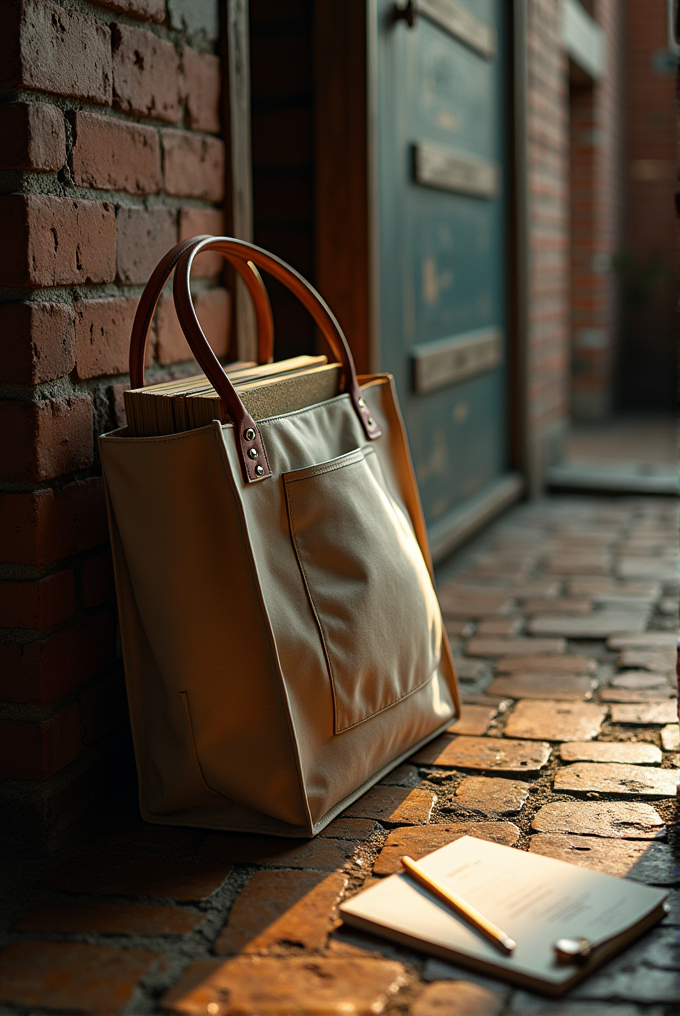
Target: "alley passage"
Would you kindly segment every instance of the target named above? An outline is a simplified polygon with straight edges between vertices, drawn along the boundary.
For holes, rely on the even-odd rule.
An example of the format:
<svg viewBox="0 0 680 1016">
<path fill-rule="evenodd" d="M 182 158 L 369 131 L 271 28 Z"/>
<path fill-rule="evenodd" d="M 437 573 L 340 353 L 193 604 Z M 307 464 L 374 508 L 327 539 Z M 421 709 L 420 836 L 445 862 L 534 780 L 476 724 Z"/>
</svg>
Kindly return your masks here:
<svg viewBox="0 0 680 1016">
<path fill-rule="evenodd" d="M 111 809 L 110 803 L 73 839 L 69 856 L 35 870 L 32 884 L 13 896 L 0 964 L 0 1012 L 42 1011 L 230 1013 L 407 1013 L 411 1016 L 669 1016 L 680 1008 L 677 943 L 680 930 L 679 869 L 673 859 L 678 765 L 680 759 L 674 673 L 677 591 L 675 504 L 668 499 L 578 499 L 563 497 L 516 508 L 459 557 L 440 582 L 440 599 L 458 663 L 464 706 L 462 717 L 450 730 L 393 772 L 310 842 L 147 826 L 136 819 L 133 788 Z M 336 904 L 374 879 L 395 872 L 403 852 L 418 857 L 465 833 L 672 890 L 673 908 L 663 924 L 572 992 L 568 1001 L 551 1002 L 338 926 Z"/>
</svg>

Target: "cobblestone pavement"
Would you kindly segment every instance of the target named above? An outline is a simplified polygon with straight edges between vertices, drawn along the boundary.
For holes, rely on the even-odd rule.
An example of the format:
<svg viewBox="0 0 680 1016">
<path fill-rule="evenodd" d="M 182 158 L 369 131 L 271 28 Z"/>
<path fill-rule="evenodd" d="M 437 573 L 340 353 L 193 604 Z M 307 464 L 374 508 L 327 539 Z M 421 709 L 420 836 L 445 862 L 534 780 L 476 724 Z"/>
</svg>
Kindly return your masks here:
<svg viewBox="0 0 680 1016">
<path fill-rule="evenodd" d="M 673 858 L 676 811 L 675 789 L 680 750 L 673 680 L 677 569 L 673 503 L 662 499 L 595 500 L 562 497 L 518 507 L 460 555 L 440 581 L 441 600 L 458 662 L 464 705 L 462 717 L 451 729 L 376 786 L 309 843 L 145 825 L 135 815 L 132 790 L 88 819 L 60 858 L 6 867 L 9 907 L 0 955 L 0 1013 L 68 1012 L 144 1014 L 171 1011 L 202 1014 L 393 1013 L 426 1016 L 666 1016 L 680 1012 L 677 942 L 680 935 L 680 874 Z M 673 908 L 663 923 L 560 1001 L 550 1001 L 338 926 L 336 904 L 371 880 L 396 870 L 401 852 L 421 855 L 465 832 L 672 890 Z"/>
</svg>

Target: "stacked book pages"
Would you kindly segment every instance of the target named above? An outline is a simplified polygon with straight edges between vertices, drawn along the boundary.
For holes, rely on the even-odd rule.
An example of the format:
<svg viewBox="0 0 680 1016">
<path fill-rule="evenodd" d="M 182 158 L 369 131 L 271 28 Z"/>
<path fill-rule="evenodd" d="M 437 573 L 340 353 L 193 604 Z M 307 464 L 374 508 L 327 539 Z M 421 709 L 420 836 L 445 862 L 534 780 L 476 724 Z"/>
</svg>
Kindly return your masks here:
<svg viewBox="0 0 680 1016">
<path fill-rule="evenodd" d="M 309 356 L 303 355 L 275 363 L 259 365 L 241 362 L 232 363 L 225 370 L 250 415 L 256 420 L 284 414 L 333 398 L 339 391 L 341 376 L 341 364 L 327 362 L 326 356 Z M 201 374 L 182 379 L 124 392 L 124 401 L 130 436 L 153 436 L 180 432 L 208 425 L 214 420 L 230 422 L 222 400 L 205 376 Z"/>
</svg>

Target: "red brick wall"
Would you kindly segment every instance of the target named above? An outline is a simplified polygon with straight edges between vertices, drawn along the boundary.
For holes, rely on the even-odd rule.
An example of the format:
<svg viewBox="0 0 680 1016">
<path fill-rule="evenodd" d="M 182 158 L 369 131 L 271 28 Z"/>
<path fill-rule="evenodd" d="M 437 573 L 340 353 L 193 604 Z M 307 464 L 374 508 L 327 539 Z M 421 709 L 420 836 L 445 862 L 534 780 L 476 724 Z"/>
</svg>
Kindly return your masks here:
<svg viewBox="0 0 680 1016">
<path fill-rule="evenodd" d="M 534 476 L 540 476 L 545 466 L 558 457 L 568 413 L 568 232 L 567 62 L 562 46 L 560 5 L 551 0 L 529 0 L 527 7 L 527 180 L 528 196 L 527 223 L 529 256 L 528 359 L 528 429 Z"/>
<path fill-rule="evenodd" d="M 12 0 L 4 5 L 0 46 L 0 193 L 0 217 L 4 227 L 0 255 L 0 778 L 0 827 L 38 848 L 86 806 L 98 792 L 111 755 L 124 737 L 125 712 L 122 670 L 116 654 L 113 588 L 96 435 L 121 423 L 130 328 L 139 294 L 157 260 L 182 236 L 222 230 L 225 149 L 221 132 L 217 5 L 182 0 L 107 0 L 62 4 L 55 0 Z M 230 296 L 219 284 L 220 264 L 208 255 L 199 269 L 197 307 L 217 352 L 227 352 Z M 148 357 L 149 374 L 160 378 L 189 367 L 167 297 L 159 315 Z"/>
<path fill-rule="evenodd" d="M 666 5 L 645 0 L 626 0 L 626 58 L 625 213 L 621 274 L 624 285 L 622 347 L 619 363 L 619 393 L 622 407 L 634 409 L 672 410 L 676 404 L 677 368 L 675 346 L 677 323 L 674 295 L 674 228 L 673 194 L 676 174 L 677 114 L 674 98 L 675 68 L 668 50 Z"/>
<path fill-rule="evenodd" d="M 623 206 L 622 164 L 623 126 L 623 38 L 625 7 L 617 0 L 597 0 L 593 13 L 603 31 L 605 46 L 605 73 L 595 84 L 572 84 L 570 108 L 571 230 L 571 326 L 573 366 L 571 400 L 574 420 L 593 421 L 605 419 L 610 413 L 614 398 L 614 370 L 619 337 L 618 281 L 614 270 L 621 247 L 621 229 Z"/>
</svg>

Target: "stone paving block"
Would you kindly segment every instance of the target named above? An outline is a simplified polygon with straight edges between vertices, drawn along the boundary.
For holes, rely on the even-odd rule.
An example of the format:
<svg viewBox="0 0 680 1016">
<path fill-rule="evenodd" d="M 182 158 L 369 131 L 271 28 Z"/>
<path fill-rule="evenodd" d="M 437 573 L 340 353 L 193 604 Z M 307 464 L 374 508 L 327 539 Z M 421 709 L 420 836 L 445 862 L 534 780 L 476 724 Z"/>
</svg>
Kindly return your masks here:
<svg viewBox="0 0 680 1016">
<path fill-rule="evenodd" d="M 645 703 L 658 702 L 664 699 L 670 699 L 674 697 L 674 692 L 667 684 L 665 688 L 656 688 L 636 690 L 615 687 L 603 688 L 600 693 L 601 700 L 604 702 L 615 703 Z"/>
<path fill-rule="evenodd" d="M 619 1004 L 608 1002 L 598 1003 L 558 999 L 550 1000 L 522 991 L 518 991 L 512 994 L 511 1005 L 508 1016 L 642 1016 L 641 1012 L 637 1005 Z M 653 1011 L 645 1008 L 645 1016 L 664 1016 L 663 1009 L 654 1007 Z"/>
<path fill-rule="evenodd" d="M 602 610 L 583 617 L 578 617 L 568 614 L 547 614 L 534 617 L 528 624 L 528 630 L 531 634 L 540 636 L 551 635 L 562 636 L 572 639 L 602 639 L 617 631 L 643 632 L 648 619 L 648 611 L 636 612 L 630 611 L 622 612 L 606 611 Z"/>
<path fill-rule="evenodd" d="M 535 699 L 545 699 L 549 698 L 566 701 L 581 701 L 592 698 L 595 683 L 590 677 L 564 674 L 550 675 L 529 672 L 523 675 L 502 676 L 495 678 L 488 688 L 490 694 L 506 696 L 516 699 L 530 698 Z"/>
<path fill-rule="evenodd" d="M 652 885 L 664 886 L 676 884 L 680 879 L 680 872 L 674 865 L 668 844 L 652 841 L 617 839 L 578 835 L 537 833 L 531 837 L 530 852 L 539 854 L 617 876 Z"/>
<path fill-rule="evenodd" d="M 417 753 L 412 760 L 417 764 L 447 766 L 457 768 L 515 774 L 530 774 L 537 773 L 547 764 L 551 751 L 550 745 L 542 741 L 503 740 L 496 738 L 489 738 L 443 735 Z"/>
<path fill-rule="evenodd" d="M 416 787 L 420 782 L 420 778 L 418 768 L 408 763 L 402 763 L 381 779 L 380 783 L 389 786 L 401 786 Z"/>
<path fill-rule="evenodd" d="M 586 556 L 578 556 L 574 554 L 567 554 L 549 557 L 546 561 L 544 567 L 545 572 L 550 575 L 574 575 L 583 574 L 608 576 L 611 572 L 612 564 L 611 556 L 593 553 Z"/>
<path fill-rule="evenodd" d="M 414 824 L 424 824 L 428 822 L 437 796 L 432 791 L 416 788 L 412 789 L 377 785 L 373 787 L 347 809 L 345 815 L 355 817 L 373 818 L 379 821 L 401 825 Z"/>
<path fill-rule="evenodd" d="M 472 681 L 476 680 L 483 675 L 486 669 L 486 661 L 479 659 L 471 659 L 464 657 L 455 656 L 454 661 L 456 673 L 459 679 L 464 681 L 468 680 Z"/>
<path fill-rule="evenodd" d="M 652 631 L 642 634 L 621 634 L 610 637 L 607 641 L 607 648 L 615 650 L 639 649 L 646 650 L 674 650 L 677 638 L 676 634 L 665 632 Z"/>
<path fill-rule="evenodd" d="M 596 737 L 606 716 L 607 707 L 591 703 L 574 703 L 561 701 L 536 699 L 518 701 L 504 726 L 503 736 L 552 741 L 562 741 L 573 738 L 586 741 Z"/>
<path fill-rule="evenodd" d="M 511 822 L 480 822 L 470 821 L 445 825 L 409 826 L 394 830 L 389 834 L 382 850 L 375 862 L 373 870 L 375 875 L 388 875 L 402 870 L 400 859 L 402 855 L 409 855 L 415 860 L 463 836 L 468 835 L 514 847 L 519 837 L 519 829 Z"/>
<path fill-rule="evenodd" d="M 559 596 L 560 590 L 560 583 L 552 579 L 546 580 L 536 580 L 513 586 L 511 592 L 514 597 L 521 600 L 536 599 L 549 599 Z"/>
<path fill-rule="evenodd" d="M 448 732 L 457 734 L 481 736 L 485 734 L 491 722 L 497 714 L 498 710 L 495 706 L 474 705 L 465 703 L 462 708 L 461 716 L 448 728 Z"/>
<path fill-rule="evenodd" d="M 375 820 L 369 819 L 348 817 L 343 813 L 337 818 L 333 820 L 323 829 L 319 835 L 327 838 L 364 841 L 380 828 Z M 408 767 L 413 769 L 417 776 L 416 767 Z"/>
<path fill-rule="evenodd" d="M 676 751 L 680 749 L 680 728 L 678 724 L 671 723 L 661 729 L 661 739 L 664 751 Z"/>
<path fill-rule="evenodd" d="M 89 933 L 127 935 L 182 935 L 192 930 L 204 921 L 206 915 L 177 907 L 166 907 L 101 903 L 69 902 L 54 900 L 36 904 L 20 917 L 15 926 L 19 930 L 69 934 L 78 933 Z"/>
<path fill-rule="evenodd" d="M 584 676 L 595 672 L 597 664 L 593 658 L 580 654 L 565 654 L 556 656 L 531 656 L 505 657 L 498 660 L 495 664 L 496 673 L 507 673 L 528 672 L 546 674 L 563 674 Z"/>
<path fill-rule="evenodd" d="M 533 656 L 559 654 L 565 653 L 567 648 L 565 639 L 559 638 L 483 638 L 476 636 L 471 639 L 466 648 L 468 656 L 492 657 L 508 655 L 520 656 L 529 655 Z"/>
<path fill-rule="evenodd" d="M 611 719 L 612 723 L 639 725 L 658 725 L 672 723 L 678 716 L 675 699 L 662 701 L 633 704 L 615 705 L 611 706 Z"/>
<path fill-rule="evenodd" d="M 677 564 L 675 560 L 668 560 L 657 557 L 631 557 L 620 559 L 617 564 L 617 574 L 623 578 L 647 578 L 656 579 L 663 582 L 667 581 L 671 582 L 677 580 Z"/>
<path fill-rule="evenodd" d="M 665 824 L 655 809 L 649 805 L 640 802 L 560 801 L 547 803 L 537 812 L 532 822 L 532 829 L 537 832 L 555 834 L 567 834 L 642 840 L 662 838 L 666 832 Z"/>
<path fill-rule="evenodd" d="M 469 981 L 455 980 L 433 981 L 409 1008 L 409 1016 L 498 1016 L 503 1008 L 504 1000 L 503 993 L 486 988 Z"/>
<path fill-rule="evenodd" d="M 450 639 L 459 638 L 468 638 L 473 635 L 475 629 L 475 625 L 472 621 L 464 620 L 457 620 L 447 616 L 444 620 L 447 633 Z"/>
<path fill-rule="evenodd" d="M 486 617 L 478 622 L 476 629 L 478 635 L 484 637 L 489 636 L 493 637 L 498 636 L 504 636 L 513 637 L 519 634 L 523 627 L 523 619 L 519 617 L 512 617 L 494 618 Z"/>
<path fill-rule="evenodd" d="M 455 803 L 465 808 L 486 814 L 493 813 L 505 815 L 519 813 L 529 794 L 529 787 L 525 782 L 501 778 L 475 777 L 466 777 L 456 790 Z"/>
<path fill-rule="evenodd" d="M 677 616 L 679 607 L 677 599 L 674 597 L 663 597 L 658 606 L 659 611 L 664 614 L 672 616 Z"/>
<path fill-rule="evenodd" d="M 341 839 L 321 838 L 303 841 L 285 838 L 232 833 L 215 833 L 208 836 L 197 852 L 198 856 L 208 861 L 255 864 L 272 867 L 332 871 L 343 867 L 347 859 L 354 855 L 355 847 L 351 841 Z"/>
<path fill-rule="evenodd" d="M 76 1010 L 104 1014 L 116 1012 L 128 1002 L 140 977 L 144 975 L 158 957 L 157 953 L 83 944 L 41 941 L 24 941 L 10 944 L 0 952 L 0 1004 L 51 1009 L 63 1012 Z"/>
<path fill-rule="evenodd" d="M 262 957 L 240 956 L 226 961 L 199 960 L 184 971 L 177 985 L 163 996 L 160 1005 L 175 1012 L 191 1014 L 257 1014 L 261 1016 L 289 1016 L 294 1013 L 312 1013 L 316 1016 L 338 1016 L 350 1013 L 354 1016 L 372 1016 L 381 1012 L 386 1004 L 407 981 L 402 964 L 381 959 L 296 957 L 277 959 Z"/>
<path fill-rule="evenodd" d="M 621 957 L 614 959 L 600 971 L 596 971 L 581 984 L 571 991 L 573 999 L 606 1000 L 629 1001 L 646 1005 L 656 1005 L 671 1004 L 674 1008 L 666 1010 L 665 1016 L 677 1016 L 678 1009 L 674 1007 L 680 998 L 680 989 L 677 970 L 654 969 L 640 963 L 634 965 L 628 958 L 630 951 L 626 950 Z M 591 1016 L 590 1004 L 583 1009 L 583 1016 Z M 645 1009 L 644 1016 L 649 1016 L 649 1010 Z M 612 1016 L 615 1016 L 616 1010 L 612 1009 Z"/>
<path fill-rule="evenodd" d="M 624 688 L 632 690 L 639 690 L 659 688 L 666 689 L 671 688 L 666 674 L 661 672 L 653 672 L 646 670 L 628 670 L 617 674 L 612 678 L 610 683 L 613 688 Z"/>
<path fill-rule="evenodd" d="M 600 793 L 624 796 L 667 798 L 675 797 L 677 773 L 672 770 L 616 763 L 575 763 L 558 770 L 554 779 L 554 788 L 556 792 Z"/>
<path fill-rule="evenodd" d="M 124 860 L 106 859 L 82 859 L 69 862 L 42 878 L 39 885 L 68 892 L 124 896 L 164 897 L 180 901 L 192 901 L 206 898 L 222 885 L 231 870 L 228 864 L 200 861 L 160 858 L 129 858 Z"/>
<path fill-rule="evenodd" d="M 484 593 L 477 590 L 464 589 L 453 587 L 443 586 L 438 593 L 441 610 L 445 618 L 474 619 L 494 614 L 503 615 L 509 613 L 513 606 L 513 599 L 506 593 Z"/>
<path fill-rule="evenodd" d="M 566 762 L 602 762 L 632 764 L 647 764 L 656 765 L 661 763 L 662 759 L 661 751 L 653 744 L 642 742 L 586 741 L 580 742 L 563 743 L 559 750 L 562 760 Z"/>
<path fill-rule="evenodd" d="M 510 698 L 492 695 L 484 694 L 462 693 L 461 698 L 463 705 L 475 705 L 493 708 L 500 713 L 505 711 L 514 703 Z"/>
<path fill-rule="evenodd" d="M 575 577 L 570 580 L 568 584 L 570 594 L 577 596 L 581 595 L 594 596 L 611 594 L 622 597 L 628 595 L 632 597 L 642 597 L 650 599 L 657 599 L 661 594 L 661 583 L 652 581 L 639 582 L 623 581 L 594 577 L 590 578 L 582 577 Z"/>
<path fill-rule="evenodd" d="M 590 613 L 592 609 L 591 600 L 587 598 L 567 597 L 563 597 L 550 600 L 540 599 L 524 600 L 522 607 L 523 611 L 528 615 L 541 614 L 553 614 L 586 615 Z"/>
<path fill-rule="evenodd" d="M 257 871 L 241 891 L 230 911 L 228 922 L 215 943 L 214 950 L 219 956 L 239 953 L 260 954 L 279 944 L 294 944 L 316 952 L 324 948 L 335 910 L 347 884 L 347 877 L 338 871 L 330 874 L 299 871 Z"/>
<path fill-rule="evenodd" d="M 623 668 L 639 668 L 668 675 L 674 673 L 675 663 L 675 651 L 671 647 L 664 650 L 627 649 L 621 652 L 618 659 L 618 667 Z"/>
</svg>

